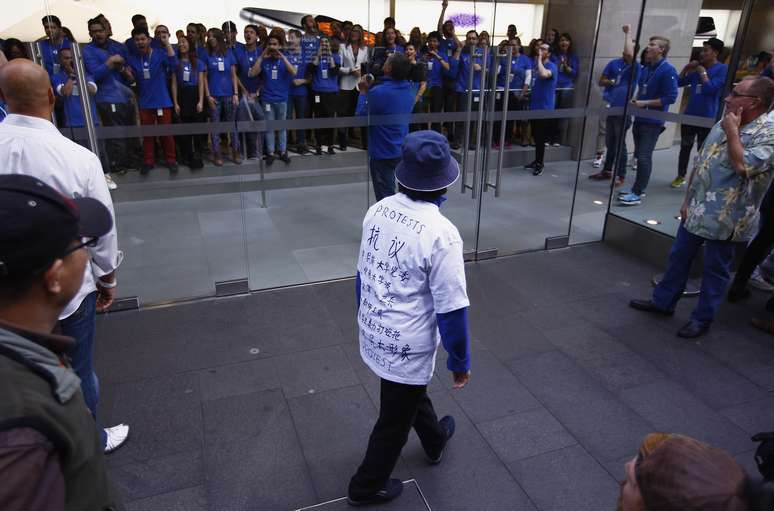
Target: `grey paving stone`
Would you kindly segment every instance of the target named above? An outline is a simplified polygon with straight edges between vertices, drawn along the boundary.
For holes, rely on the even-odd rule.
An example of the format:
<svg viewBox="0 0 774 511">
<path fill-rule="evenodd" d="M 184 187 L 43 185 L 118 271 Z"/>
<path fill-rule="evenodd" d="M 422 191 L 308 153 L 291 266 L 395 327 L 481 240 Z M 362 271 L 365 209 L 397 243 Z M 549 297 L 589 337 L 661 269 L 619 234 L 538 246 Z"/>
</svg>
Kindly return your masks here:
<svg viewBox="0 0 774 511">
<path fill-rule="evenodd" d="M 309 502 L 315 501 L 316 497 L 301 450 L 290 413 L 280 391 L 270 390 L 246 395 L 234 396 L 204 403 L 205 431 L 204 461 L 206 469 L 205 482 L 208 505 L 211 509 L 235 510 L 248 509 L 295 509 Z"/>
<path fill-rule="evenodd" d="M 764 345 L 750 339 L 747 335 L 743 335 L 741 331 L 724 328 L 714 328 L 697 344 L 720 362 L 730 367 L 735 371 L 745 376 L 760 372 L 774 369 L 774 343 Z"/>
<path fill-rule="evenodd" d="M 604 331 L 587 322 L 578 322 L 572 326 L 549 330 L 546 334 L 550 342 L 572 358 L 579 361 L 594 359 L 605 355 L 629 352 L 628 348 Z"/>
<path fill-rule="evenodd" d="M 764 399 L 747 403 L 726 409 L 720 412 L 735 424 L 751 435 L 766 431 L 770 431 L 774 430 L 774 397 L 769 397 Z"/>
<path fill-rule="evenodd" d="M 280 383 L 273 360 L 267 359 L 259 359 L 252 361 L 215 367 L 199 371 L 200 384 L 202 400 L 207 401 L 235 395 L 248 394 L 264 390 L 280 388 Z"/>
<path fill-rule="evenodd" d="M 133 501 L 126 505 L 127 511 L 207 511 L 206 494 L 203 485 L 197 486 Z"/>
<path fill-rule="evenodd" d="M 580 446 L 571 446 L 566 448 L 508 464 L 509 468 L 529 496 L 541 511 L 569 511 L 614 509 L 618 495 L 618 485 L 606 470 Z"/>
<path fill-rule="evenodd" d="M 289 398 L 326 390 L 350 386 L 358 384 L 358 379 L 340 346 L 331 347 L 307 351 L 291 355 L 276 357 L 275 362 L 285 396 Z"/>
<path fill-rule="evenodd" d="M 577 362 L 582 366 L 606 388 L 613 393 L 617 393 L 627 388 L 648 383 L 664 377 L 663 373 L 652 364 L 639 355 L 627 349 L 627 351 L 606 353 L 596 358 L 584 359 Z"/>
<path fill-rule="evenodd" d="M 359 465 L 365 453 L 369 437 L 377 416 L 377 412 L 361 385 L 351 387 L 338 389 L 290 399 L 289 404 L 297 432 L 319 501 L 323 501 L 340 497 L 346 493 L 349 481 Z M 394 471 L 393 476 L 405 480 L 411 476 L 400 462 Z"/>
<path fill-rule="evenodd" d="M 568 307 L 563 307 L 559 308 L 555 307 L 541 306 L 521 313 L 522 317 L 529 323 L 541 331 L 545 333 L 551 330 L 572 326 L 578 322 L 583 320 L 582 316 L 577 312 L 569 309 Z"/>
<path fill-rule="evenodd" d="M 541 408 L 512 415 L 491 421 L 480 423 L 478 427 L 485 439 L 503 462 L 508 463 L 573 445 L 578 443 L 547 410 Z"/>
<path fill-rule="evenodd" d="M 430 511 L 424 501 L 420 492 L 417 482 L 414 480 L 406 480 L 404 484 L 403 492 L 399 498 L 387 503 L 378 505 L 378 510 L 397 511 Z M 319 503 L 311 506 L 300 509 L 297 511 L 348 511 L 353 508 L 347 503 L 345 496 L 332 501 Z"/>
<path fill-rule="evenodd" d="M 157 456 L 140 461 L 134 461 L 117 465 L 111 464 L 108 469 L 108 474 L 112 483 L 116 486 L 119 492 L 127 502 L 165 493 L 174 492 L 178 490 L 200 485 L 204 482 L 204 463 L 202 457 L 201 449 L 194 449 L 173 454 Z"/>
<path fill-rule="evenodd" d="M 602 461 L 614 460 L 636 451 L 640 441 L 652 429 L 649 424 L 605 389 L 578 365 L 561 352 L 549 352 L 532 358 L 515 361 L 508 365 L 519 379 L 583 446 L 596 458 Z"/>
<path fill-rule="evenodd" d="M 521 314 L 516 313 L 502 316 L 482 315 L 481 320 L 471 324 L 471 335 L 473 339 L 480 340 L 483 346 L 503 362 L 556 349 L 540 330 L 534 326 Z"/>
<path fill-rule="evenodd" d="M 510 371 L 489 352 L 482 351 L 471 356 L 471 380 L 464 388 L 452 394 L 455 400 L 472 420 L 476 423 L 493 419 L 531 409 L 537 408 L 539 404 L 532 395 L 514 376 Z"/>
<path fill-rule="evenodd" d="M 624 390 L 621 394 L 623 400 L 639 414 L 653 424 L 655 430 L 687 435 L 728 451 L 733 454 L 749 449 L 751 445 L 747 434 L 727 419 L 707 406 L 679 385 L 669 380 L 661 380 L 652 383 Z"/>
</svg>

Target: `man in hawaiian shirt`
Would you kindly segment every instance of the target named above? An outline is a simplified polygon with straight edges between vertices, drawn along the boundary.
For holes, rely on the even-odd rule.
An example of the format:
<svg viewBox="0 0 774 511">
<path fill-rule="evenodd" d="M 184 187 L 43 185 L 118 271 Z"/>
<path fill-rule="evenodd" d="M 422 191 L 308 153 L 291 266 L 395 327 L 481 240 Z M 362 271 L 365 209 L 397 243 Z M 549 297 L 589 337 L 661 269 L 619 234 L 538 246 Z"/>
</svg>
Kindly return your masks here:
<svg viewBox="0 0 774 511">
<path fill-rule="evenodd" d="M 774 163 L 774 122 L 766 115 L 774 102 L 774 81 L 765 77 L 747 77 L 739 83 L 725 99 L 725 114 L 722 120 L 713 127 L 704 144 L 690 178 L 686 197 L 681 209 L 682 221 L 670 253 L 666 272 L 654 291 L 651 300 L 631 300 L 630 306 L 636 309 L 663 315 L 672 315 L 688 281 L 691 264 L 704 243 L 704 265 L 699 300 L 689 322 L 678 331 L 677 336 L 684 338 L 695 338 L 707 333 L 730 279 L 730 268 L 738 242 L 749 242 L 757 231 L 759 207 L 772 179 L 772 167 Z"/>
</svg>

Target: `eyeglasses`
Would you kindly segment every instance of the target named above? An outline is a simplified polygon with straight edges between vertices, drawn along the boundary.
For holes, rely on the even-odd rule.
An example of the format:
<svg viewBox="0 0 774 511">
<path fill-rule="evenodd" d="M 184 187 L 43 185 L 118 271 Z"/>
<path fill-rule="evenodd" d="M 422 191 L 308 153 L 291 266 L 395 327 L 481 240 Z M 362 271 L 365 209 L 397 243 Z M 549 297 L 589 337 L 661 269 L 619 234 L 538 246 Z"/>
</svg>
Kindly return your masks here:
<svg viewBox="0 0 774 511">
<path fill-rule="evenodd" d="M 751 98 L 760 99 L 758 96 L 747 94 L 743 94 L 739 93 L 734 90 L 731 90 L 730 95 L 732 97 L 747 97 Z"/>
<path fill-rule="evenodd" d="M 93 237 L 91 238 L 82 238 L 79 243 L 69 248 L 63 253 L 61 257 L 63 258 L 85 247 L 92 247 L 96 246 L 99 237 Z"/>
</svg>

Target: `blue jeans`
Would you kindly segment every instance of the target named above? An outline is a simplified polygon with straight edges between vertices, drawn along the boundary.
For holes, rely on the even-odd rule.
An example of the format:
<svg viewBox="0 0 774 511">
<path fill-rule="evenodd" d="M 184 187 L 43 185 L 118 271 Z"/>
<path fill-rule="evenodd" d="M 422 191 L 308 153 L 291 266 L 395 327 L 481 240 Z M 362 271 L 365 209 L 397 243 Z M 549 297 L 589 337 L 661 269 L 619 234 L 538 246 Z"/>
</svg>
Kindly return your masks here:
<svg viewBox="0 0 774 511">
<path fill-rule="evenodd" d="M 275 134 L 279 133 L 279 147 L 280 153 L 285 153 L 287 149 L 287 129 L 283 129 L 275 131 L 268 130 L 265 134 L 265 147 L 268 155 L 273 155 L 275 150 Z M 282 121 L 286 120 L 288 102 L 280 102 L 278 103 L 263 103 L 265 117 L 267 121 L 277 120 Z"/>
<path fill-rule="evenodd" d="M 85 298 L 77 310 L 73 314 L 59 322 L 59 326 L 63 335 L 74 338 L 75 344 L 73 348 L 68 354 L 71 360 L 72 368 L 81 380 L 81 389 L 85 402 L 96 422 L 103 446 L 106 444 L 106 434 L 97 417 L 97 410 L 99 399 L 99 381 L 95 372 L 93 360 L 96 323 L 96 299 L 97 293 L 93 292 Z"/>
<path fill-rule="evenodd" d="M 261 104 L 257 101 L 249 101 L 246 96 L 242 96 L 237 111 L 237 121 L 260 121 L 265 119 L 261 108 Z M 261 153 L 261 148 L 259 142 L 261 139 L 258 132 L 244 132 L 246 153 L 248 158 L 252 158 L 257 156 Z"/>
<path fill-rule="evenodd" d="M 658 138 L 664 127 L 660 125 L 635 122 L 633 129 L 633 135 L 635 142 L 635 157 L 637 160 L 637 176 L 634 184 L 632 188 L 632 192 L 640 196 L 646 189 L 648 185 L 652 170 L 652 158 Z"/>
<path fill-rule="evenodd" d="M 623 178 L 626 174 L 626 166 L 628 157 L 626 143 L 626 133 L 631 125 L 631 117 L 627 117 L 625 124 L 623 116 L 608 116 L 605 123 L 606 130 L 605 135 L 606 155 L 603 171 L 612 172 L 615 165 L 617 176 Z M 621 143 L 621 151 L 618 155 L 619 145 Z"/>
<path fill-rule="evenodd" d="M 235 108 L 233 105 L 231 96 L 215 97 L 215 107 L 210 109 L 210 120 L 215 123 L 222 122 L 233 122 L 235 119 Z M 211 137 L 213 153 L 218 156 L 220 152 L 220 135 L 214 132 Z M 231 144 L 234 151 L 238 152 L 240 149 L 239 139 L 235 131 L 231 133 Z"/>
<path fill-rule="evenodd" d="M 308 97 L 304 95 L 291 95 L 288 102 L 287 119 L 293 119 L 293 114 L 298 119 L 303 119 L 308 117 Z M 300 129 L 295 131 L 296 143 L 302 146 L 306 144 L 305 130 Z"/>
<path fill-rule="evenodd" d="M 396 188 L 395 173 L 395 169 L 401 158 L 389 159 L 371 159 L 370 161 L 370 170 L 376 201 L 379 201 L 384 198 L 395 194 Z"/>
<path fill-rule="evenodd" d="M 718 308 L 722 301 L 730 279 L 730 271 L 736 248 L 736 242 L 706 239 L 688 232 L 681 223 L 669 255 L 667 270 L 652 294 L 652 303 L 661 309 L 669 312 L 674 309 L 684 290 L 689 277 L 691 265 L 700 248 L 704 243 L 704 265 L 698 302 L 691 316 L 692 322 L 705 327 L 711 323 Z"/>
</svg>

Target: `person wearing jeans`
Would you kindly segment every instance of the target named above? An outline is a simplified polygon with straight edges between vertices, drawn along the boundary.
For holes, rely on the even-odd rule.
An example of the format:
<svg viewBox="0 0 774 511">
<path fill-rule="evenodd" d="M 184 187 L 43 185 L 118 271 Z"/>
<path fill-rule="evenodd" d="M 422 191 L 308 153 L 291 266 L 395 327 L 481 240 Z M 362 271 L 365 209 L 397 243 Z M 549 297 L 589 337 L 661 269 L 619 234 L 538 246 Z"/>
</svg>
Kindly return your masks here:
<svg viewBox="0 0 774 511">
<path fill-rule="evenodd" d="M 678 77 L 676 70 L 666 59 L 670 45 L 670 40 L 660 35 L 649 38 L 649 43 L 644 53 L 644 60 L 646 64 L 641 71 L 638 83 L 637 99 L 631 101 L 633 107 L 667 112 L 669 105 L 675 102 L 678 93 L 677 88 Z M 632 206 L 641 204 L 642 197 L 648 185 L 652 169 L 652 158 L 659 135 L 664 131 L 664 120 L 635 116 L 633 134 L 635 141 L 635 157 L 637 161 L 637 178 L 632 188 L 621 192 L 618 199 L 621 205 Z"/>
<path fill-rule="evenodd" d="M 285 121 L 287 113 L 287 105 L 291 83 L 297 72 L 296 68 L 280 50 L 280 39 L 276 36 L 270 35 L 267 40 L 267 44 L 263 52 L 253 65 L 249 72 L 250 76 L 263 75 L 264 86 L 262 96 L 262 102 L 265 113 L 265 119 L 269 121 L 276 120 Z M 267 130 L 265 137 L 266 159 L 267 164 L 271 164 L 274 160 L 275 142 L 275 131 Z M 279 132 L 279 158 L 286 163 L 290 161 L 287 152 L 287 130 L 282 128 Z"/>
<path fill-rule="evenodd" d="M 211 122 L 216 123 L 223 121 L 231 123 L 235 120 L 236 109 L 239 104 L 237 71 L 236 60 L 232 51 L 227 50 L 225 34 L 220 29 L 211 29 L 207 45 L 208 53 L 206 71 L 205 91 L 209 102 Z M 213 154 L 213 163 L 217 166 L 223 166 L 220 149 L 220 133 L 213 133 L 211 139 Z M 239 139 L 236 133 L 231 132 L 232 157 L 235 164 L 239 164 L 242 160 Z"/>
<path fill-rule="evenodd" d="M 738 244 L 748 241 L 755 235 L 759 213 L 758 209 L 772 181 L 772 162 L 774 158 L 774 121 L 767 118 L 767 112 L 774 102 L 774 82 L 768 78 L 748 77 L 739 83 L 725 100 L 726 112 L 722 121 L 713 127 L 700 152 L 689 181 L 687 193 L 681 209 L 682 221 L 670 253 L 666 272 L 654 290 L 650 300 L 631 300 L 630 306 L 638 310 L 665 315 L 673 315 L 678 300 L 682 297 L 690 272 L 691 264 L 704 244 L 704 265 L 699 299 L 689 321 L 676 334 L 684 338 L 697 338 L 708 331 L 728 285 L 731 266 Z"/>
<path fill-rule="evenodd" d="M 728 301 L 733 303 L 747 298 L 750 294 L 747 284 L 756 271 L 759 265 L 763 268 L 767 269 L 771 268 L 770 264 L 774 259 L 771 253 L 771 249 L 774 244 L 774 194 L 770 188 L 765 197 L 760 208 L 760 222 L 757 235 L 746 248 L 741 262 L 728 292 Z M 767 264 L 761 264 L 765 259 Z"/>
<path fill-rule="evenodd" d="M 288 33 L 288 38 L 289 50 L 287 53 L 287 57 L 297 70 L 296 76 L 292 79 L 289 95 L 287 113 L 287 119 L 303 119 L 310 116 L 309 93 L 308 87 L 311 82 L 311 76 L 308 75 L 307 68 L 307 64 L 300 46 L 302 35 L 300 31 L 292 28 Z M 308 153 L 305 129 L 293 130 L 292 134 L 295 138 L 296 151 L 302 155 Z"/>
<path fill-rule="evenodd" d="M 259 100 L 260 90 L 263 86 L 263 75 L 250 76 L 250 70 L 263 52 L 258 43 L 259 27 L 251 24 L 244 27 L 244 34 L 245 44 L 236 46 L 233 51 L 236 59 L 238 76 L 238 85 L 241 92 L 241 96 L 236 115 L 237 121 L 259 121 L 264 119 L 263 111 Z M 258 159 L 262 151 L 262 135 L 257 132 L 243 132 L 246 155 L 247 159 Z"/>
</svg>

